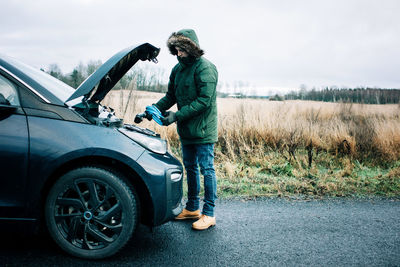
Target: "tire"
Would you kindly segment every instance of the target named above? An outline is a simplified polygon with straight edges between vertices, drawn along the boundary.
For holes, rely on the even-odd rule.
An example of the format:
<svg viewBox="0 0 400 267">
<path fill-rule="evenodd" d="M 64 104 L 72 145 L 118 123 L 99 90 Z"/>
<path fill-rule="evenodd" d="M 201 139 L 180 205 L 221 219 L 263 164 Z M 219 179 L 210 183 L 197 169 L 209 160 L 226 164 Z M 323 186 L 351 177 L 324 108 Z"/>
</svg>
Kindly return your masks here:
<svg viewBox="0 0 400 267">
<path fill-rule="evenodd" d="M 135 230 L 138 223 L 139 207 L 135 190 L 127 185 L 120 175 L 115 174 L 105 169 L 94 167 L 82 167 L 71 171 L 62 176 L 53 186 L 50 190 L 45 203 L 45 218 L 49 233 L 57 244 L 66 252 L 77 257 L 89 259 L 102 259 L 113 255 L 119 251 L 130 239 Z"/>
</svg>

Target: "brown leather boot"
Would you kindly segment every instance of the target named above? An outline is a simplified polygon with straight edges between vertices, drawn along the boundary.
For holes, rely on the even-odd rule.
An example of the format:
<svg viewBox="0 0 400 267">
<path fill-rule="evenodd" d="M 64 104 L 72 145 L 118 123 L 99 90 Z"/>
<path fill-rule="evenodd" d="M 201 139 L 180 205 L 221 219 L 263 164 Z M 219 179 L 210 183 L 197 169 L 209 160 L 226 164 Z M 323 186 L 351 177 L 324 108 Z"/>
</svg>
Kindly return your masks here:
<svg viewBox="0 0 400 267">
<path fill-rule="evenodd" d="M 190 211 L 184 208 L 182 212 L 177 216 L 174 218 L 177 220 L 194 219 L 199 219 L 201 215 L 200 214 L 200 210 L 192 211 Z"/>
<path fill-rule="evenodd" d="M 207 229 L 212 226 L 214 226 L 216 225 L 216 221 L 215 217 L 208 216 L 203 214 L 200 219 L 195 222 L 192 224 L 192 228 L 196 230 L 203 230 Z"/>
</svg>

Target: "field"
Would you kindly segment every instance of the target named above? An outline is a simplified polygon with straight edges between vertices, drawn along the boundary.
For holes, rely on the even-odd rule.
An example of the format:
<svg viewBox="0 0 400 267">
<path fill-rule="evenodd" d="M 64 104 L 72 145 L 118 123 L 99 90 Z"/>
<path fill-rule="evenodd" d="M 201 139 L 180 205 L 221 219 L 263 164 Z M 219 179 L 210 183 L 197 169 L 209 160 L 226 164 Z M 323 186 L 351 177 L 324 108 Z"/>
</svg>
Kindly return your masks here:
<svg viewBox="0 0 400 267">
<path fill-rule="evenodd" d="M 364 196 L 368 195 L 400 196 L 400 105 L 371 105 L 315 102 L 309 101 L 275 101 L 247 99 L 220 98 L 218 102 L 219 124 L 219 140 L 216 146 L 216 157 L 215 161 L 218 180 L 218 192 L 220 197 L 243 196 L 253 197 L 258 196 L 286 196 L 290 195 L 325 196 Z M 123 117 L 125 122 L 132 123 L 136 113 L 143 112 L 146 106 L 156 102 L 164 94 L 124 90 L 111 92 L 102 104 L 115 108 L 117 116 Z M 176 133 L 175 125 L 168 127 L 162 127 L 152 122 L 145 121 L 138 126 L 149 128 L 159 133 L 168 140 L 172 152 L 180 158 L 179 138 Z M 127 109 L 123 109 L 128 101 Z"/>
</svg>

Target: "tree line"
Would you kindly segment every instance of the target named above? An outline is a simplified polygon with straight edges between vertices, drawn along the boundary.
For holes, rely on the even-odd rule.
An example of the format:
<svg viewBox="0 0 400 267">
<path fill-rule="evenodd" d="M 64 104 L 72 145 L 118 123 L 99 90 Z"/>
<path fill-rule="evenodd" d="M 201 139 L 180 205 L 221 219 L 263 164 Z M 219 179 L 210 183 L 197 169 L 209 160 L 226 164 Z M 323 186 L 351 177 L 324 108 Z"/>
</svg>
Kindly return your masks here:
<svg viewBox="0 0 400 267">
<path fill-rule="evenodd" d="M 327 87 L 319 90 L 314 88 L 310 90 L 302 89 L 298 91 L 293 91 L 287 94 L 282 97 L 286 100 L 308 100 L 328 102 L 350 102 L 354 103 L 375 104 L 395 104 L 400 103 L 400 89 L 390 89 L 368 88 L 331 88 Z"/>
<path fill-rule="evenodd" d="M 320 89 L 313 88 L 308 91 L 305 86 L 301 86 L 299 91 L 293 91 L 282 96 L 280 95 L 269 96 L 269 100 L 308 100 L 330 102 L 346 102 L 372 104 L 395 104 L 400 103 L 400 89 L 360 88 L 343 88 L 327 87 Z M 139 61 L 131 70 L 127 72 L 113 88 L 117 90 L 122 89 L 134 88 L 137 90 L 166 93 L 167 89 L 167 84 L 165 81 L 165 70 L 161 68 L 147 65 L 141 65 Z M 102 64 L 101 60 L 91 60 L 86 64 L 80 63 L 74 68 L 72 72 L 64 74 L 61 70 L 58 64 L 50 64 L 48 68 L 44 71 L 74 88 L 76 88 L 88 77 L 99 68 Z M 218 92 L 218 97 L 230 97 L 229 93 Z M 253 97 L 242 93 L 237 94 L 241 98 Z M 241 86 L 234 87 L 240 91 Z"/>
<path fill-rule="evenodd" d="M 164 81 L 164 70 L 158 67 L 140 66 L 138 62 L 132 69 L 127 72 L 113 88 L 117 90 L 130 88 L 131 86 L 138 90 L 156 92 L 167 92 L 167 85 Z M 58 64 L 50 64 L 45 72 L 62 81 L 76 89 L 82 82 L 99 68 L 103 63 L 99 60 L 92 60 L 85 64 L 81 63 L 74 68 L 72 72 L 64 74 L 61 70 Z"/>
</svg>

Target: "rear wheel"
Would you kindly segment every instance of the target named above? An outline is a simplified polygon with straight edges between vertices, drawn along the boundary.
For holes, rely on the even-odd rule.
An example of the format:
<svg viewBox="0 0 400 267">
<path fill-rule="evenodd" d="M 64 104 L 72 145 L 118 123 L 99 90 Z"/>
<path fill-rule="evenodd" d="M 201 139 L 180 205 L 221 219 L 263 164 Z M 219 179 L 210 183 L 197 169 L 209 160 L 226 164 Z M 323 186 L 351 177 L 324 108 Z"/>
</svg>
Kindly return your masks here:
<svg viewBox="0 0 400 267">
<path fill-rule="evenodd" d="M 45 215 L 49 233 L 61 248 L 74 256 L 91 259 L 99 259 L 111 256 L 121 249 L 130 239 L 137 225 L 138 219 L 138 204 L 135 191 L 128 186 L 120 176 L 102 168 L 92 167 L 83 167 L 69 172 L 62 176 L 51 189 L 48 195 L 45 206 Z"/>
</svg>

